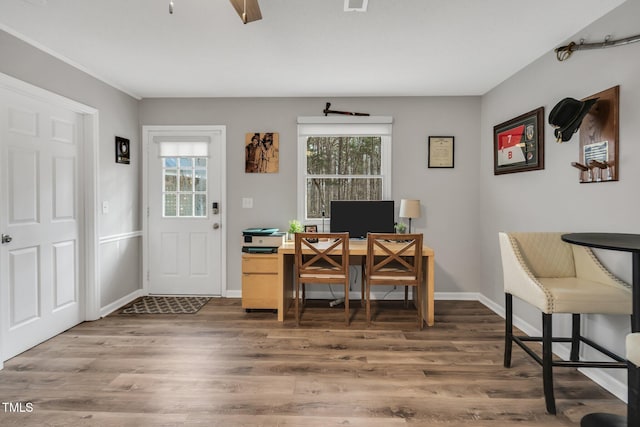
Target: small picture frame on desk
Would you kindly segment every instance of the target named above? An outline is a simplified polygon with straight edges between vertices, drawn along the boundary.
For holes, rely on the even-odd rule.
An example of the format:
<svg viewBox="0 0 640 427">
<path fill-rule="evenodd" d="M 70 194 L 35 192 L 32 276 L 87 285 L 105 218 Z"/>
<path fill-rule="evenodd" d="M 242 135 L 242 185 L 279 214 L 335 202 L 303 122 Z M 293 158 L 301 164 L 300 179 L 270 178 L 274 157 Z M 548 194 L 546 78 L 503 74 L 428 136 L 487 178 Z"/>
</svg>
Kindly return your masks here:
<svg viewBox="0 0 640 427">
<path fill-rule="evenodd" d="M 428 168 L 454 168 L 454 136 L 428 136 Z"/>
<path fill-rule="evenodd" d="M 304 228 L 304 232 L 307 233 L 317 233 L 317 225 L 305 225 Z M 311 243 L 317 243 L 318 241 L 318 239 L 309 239 L 307 240 Z"/>
</svg>

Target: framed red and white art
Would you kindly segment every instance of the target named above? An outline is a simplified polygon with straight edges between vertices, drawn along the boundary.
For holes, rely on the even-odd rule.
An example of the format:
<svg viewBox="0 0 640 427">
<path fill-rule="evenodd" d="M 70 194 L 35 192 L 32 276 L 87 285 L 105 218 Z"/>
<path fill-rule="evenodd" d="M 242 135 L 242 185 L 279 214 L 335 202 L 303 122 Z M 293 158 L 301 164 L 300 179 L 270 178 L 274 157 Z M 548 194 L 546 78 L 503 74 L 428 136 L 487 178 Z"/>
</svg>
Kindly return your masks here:
<svg viewBox="0 0 640 427">
<path fill-rule="evenodd" d="M 500 124 L 494 126 L 494 175 L 544 169 L 544 107 L 541 107 Z"/>
</svg>

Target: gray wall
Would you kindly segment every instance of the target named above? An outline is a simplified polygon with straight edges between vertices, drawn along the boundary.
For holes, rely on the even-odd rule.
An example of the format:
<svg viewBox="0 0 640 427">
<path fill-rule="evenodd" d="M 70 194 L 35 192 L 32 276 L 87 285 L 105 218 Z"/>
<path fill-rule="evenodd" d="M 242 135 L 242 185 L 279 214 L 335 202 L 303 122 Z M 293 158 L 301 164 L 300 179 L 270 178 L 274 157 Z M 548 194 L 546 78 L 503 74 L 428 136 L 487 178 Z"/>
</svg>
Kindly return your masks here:
<svg viewBox="0 0 640 427">
<path fill-rule="evenodd" d="M 100 256 L 100 299 L 102 308 L 140 288 L 141 269 L 140 238 L 141 226 L 140 205 L 140 151 L 137 100 L 25 43 L 0 30 L 0 72 L 95 108 L 99 110 L 99 182 L 100 200 L 110 202 L 109 214 L 99 216 Z M 132 163 L 128 166 L 114 163 L 114 139 L 116 135 L 129 138 L 133 147 Z M 116 266 L 122 274 L 113 274 L 110 266 Z"/>
<path fill-rule="evenodd" d="M 425 234 L 426 243 L 436 250 L 436 292 L 479 292 L 478 224 L 479 186 L 477 178 L 479 171 L 480 97 L 400 97 L 395 98 L 242 98 L 220 99 L 145 99 L 140 102 L 140 125 L 187 125 L 210 124 L 227 126 L 227 274 L 229 295 L 238 294 L 241 288 L 241 233 L 243 229 L 256 226 L 287 228 L 288 220 L 296 218 L 297 176 L 297 116 L 320 116 L 327 101 L 335 109 L 393 116 L 392 181 L 392 197 L 398 206 L 401 198 L 418 198 L 426 212 L 421 218 L 412 222 L 413 229 Z M 275 174 L 244 174 L 244 134 L 255 131 L 280 133 L 280 172 Z M 427 139 L 429 135 L 451 135 L 455 137 L 455 169 L 427 169 Z M 240 202 L 243 197 L 254 198 L 254 209 L 243 209 Z"/>
<path fill-rule="evenodd" d="M 640 157 L 640 78 L 640 42 L 628 46 L 588 51 L 579 51 L 566 61 L 558 63 L 553 52 L 548 53 L 485 95 L 482 100 L 480 171 L 480 220 L 481 292 L 498 305 L 503 306 L 503 285 L 497 231 L 583 231 L 640 232 L 638 186 L 640 179 L 639 161 Z M 545 106 L 545 123 L 553 106 L 564 97 L 583 98 L 620 84 L 620 102 L 619 181 L 596 184 L 579 184 L 576 169 L 570 166 L 571 161 L 579 161 L 579 136 L 575 135 L 569 143 L 556 144 L 551 126 L 545 125 L 545 170 L 493 176 L 492 130 L 494 125 L 541 106 Z M 640 1 L 626 3 L 567 41 L 578 41 L 582 38 L 590 42 L 602 41 L 609 33 L 613 39 L 638 35 L 637 18 L 640 14 Z M 624 355 L 624 336 L 630 329 L 628 316 L 589 316 L 585 323 L 588 336 L 595 337 Z M 631 282 L 631 255 L 605 251 L 597 251 L 603 262 L 625 281 Z M 540 330 L 540 314 L 518 303 L 513 310 L 526 322 Z M 559 329 L 568 332 L 568 318 L 555 323 Z M 624 381 L 624 374 L 619 371 L 617 377 Z"/>
</svg>

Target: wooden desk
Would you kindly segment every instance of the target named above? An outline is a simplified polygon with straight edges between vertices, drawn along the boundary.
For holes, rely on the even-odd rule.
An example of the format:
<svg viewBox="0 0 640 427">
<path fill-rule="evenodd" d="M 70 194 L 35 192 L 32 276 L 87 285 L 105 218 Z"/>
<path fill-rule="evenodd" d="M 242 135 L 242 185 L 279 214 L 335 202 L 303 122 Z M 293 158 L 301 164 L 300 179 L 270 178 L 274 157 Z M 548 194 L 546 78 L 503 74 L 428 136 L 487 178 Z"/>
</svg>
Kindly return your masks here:
<svg viewBox="0 0 640 427">
<path fill-rule="evenodd" d="M 278 249 L 278 281 L 282 284 L 282 288 L 278 295 L 278 320 L 283 321 L 293 299 L 293 275 L 294 255 L 295 251 L 293 242 L 286 242 L 283 246 Z M 424 245 L 422 250 L 423 268 L 423 293 L 425 300 L 420 302 L 422 306 L 423 319 L 428 326 L 433 326 L 434 322 L 434 250 Z M 349 240 L 349 247 L 350 263 L 360 265 L 363 257 L 366 257 L 367 251 L 367 240 Z"/>
</svg>

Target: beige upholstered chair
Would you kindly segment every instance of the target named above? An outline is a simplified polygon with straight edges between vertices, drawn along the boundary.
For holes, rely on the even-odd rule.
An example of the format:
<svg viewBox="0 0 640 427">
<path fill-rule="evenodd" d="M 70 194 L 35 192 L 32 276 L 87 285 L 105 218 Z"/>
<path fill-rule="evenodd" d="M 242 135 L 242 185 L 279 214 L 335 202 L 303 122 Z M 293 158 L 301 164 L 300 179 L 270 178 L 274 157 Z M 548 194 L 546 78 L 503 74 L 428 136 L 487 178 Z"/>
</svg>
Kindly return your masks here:
<svg viewBox="0 0 640 427">
<path fill-rule="evenodd" d="M 506 322 L 504 367 L 511 367 L 512 342 L 516 343 L 543 367 L 543 384 L 547 413 L 556 414 L 552 370 L 553 366 L 615 368 L 626 368 L 625 360 L 590 340 L 580 335 L 580 314 L 594 313 L 631 315 L 631 286 L 614 277 L 598 260 L 589 248 L 566 243 L 561 240 L 562 233 L 542 232 L 532 232 L 508 233 L 500 232 L 499 236 L 504 280 Z M 512 300 L 513 295 L 542 311 L 542 337 L 513 336 L 512 319 Z M 568 338 L 554 338 L 552 332 L 552 316 L 556 313 L 572 313 L 572 336 Z M 579 361 L 579 348 L 581 341 L 612 358 L 616 362 Z M 571 342 L 570 361 L 553 361 L 552 356 L 552 342 Z M 542 341 L 542 357 L 524 343 L 528 341 Z"/>
<path fill-rule="evenodd" d="M 345 322 L 348 326 L 350 322 L 349 303 L 349 233 L 295 233 L 295 301 L 296 325 L 300 324 L 300 287 L 303 287 L 303 302 L 304 300 L 304 287 L 306 283 L 325 284 L 342 284 L 344 289 Z"/>
<path fill-rule="evenodd" d="M 422 303 L 421 287 L 422 279 L 422 234 L 367 233 L 367 253 L 364 280 L 365 288 L 366 310 L 368 324 L 371 324 L 371 285 L 405 285 L 405 306 L 407 302 L 407 286 L 415 287 L 417 294 L 417 313 L 420 330 L 423 326 L 421 309 Z"/>
</svg>

